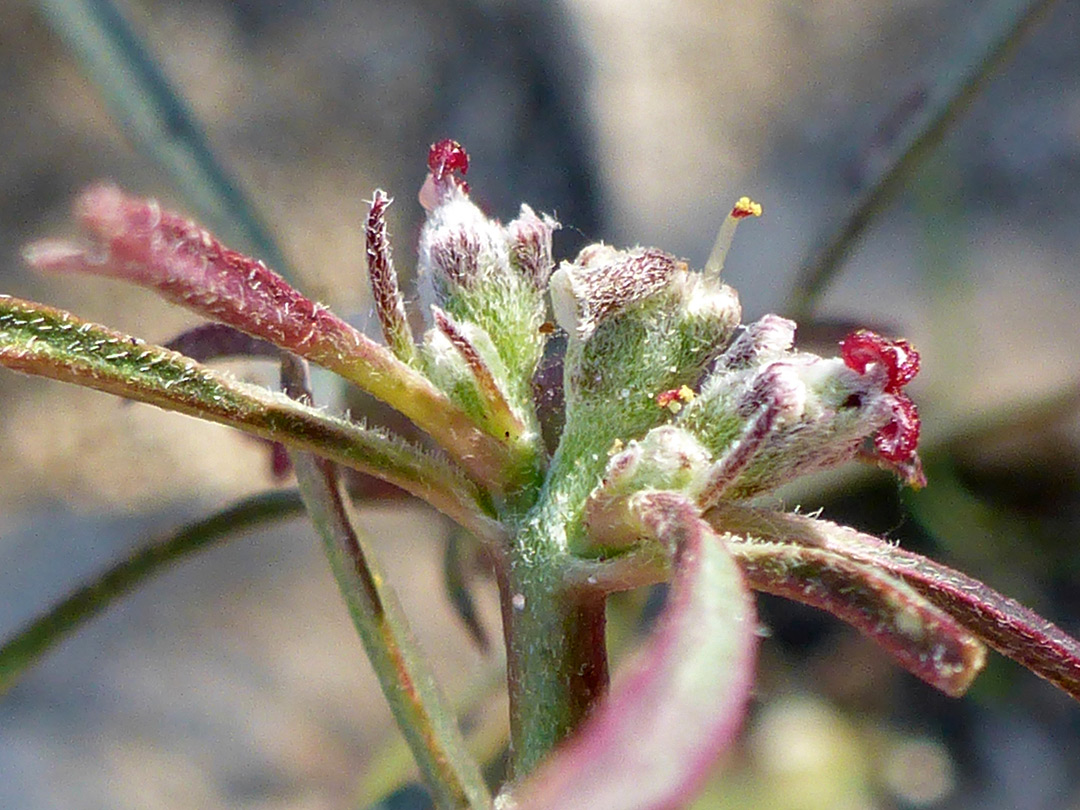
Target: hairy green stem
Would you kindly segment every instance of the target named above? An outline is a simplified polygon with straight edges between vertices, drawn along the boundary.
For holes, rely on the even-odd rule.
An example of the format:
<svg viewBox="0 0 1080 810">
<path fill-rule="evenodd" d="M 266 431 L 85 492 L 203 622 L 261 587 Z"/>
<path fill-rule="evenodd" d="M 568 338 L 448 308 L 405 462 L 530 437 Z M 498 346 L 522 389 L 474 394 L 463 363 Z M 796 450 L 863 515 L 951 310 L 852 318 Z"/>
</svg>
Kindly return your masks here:
<svg viewBox="0 0 1080 810">
<path fill-rule="evenodd" d="M 440 690 L 390 585 L 386 581 L 356 527 L 337 465 L 309 453 L 294 452 L 290 455 L 305 506 L 321 538 L 330 566 L 381 687 L 399 727 L 440 810 L 489 810 L 492 800 L 476 760 L 471 758 L 451 707 Z M 306 361 L 286 353 L 281 359 L 281 385 L 288 397 L 310 403 L 312 398 Z"/>
<path fill-rule="evenodd" d="M 305 505 L 322 539 L 330 565 L 388 704 L 419 766 L 436 806 L 442 810 L 489 810 L 492 801 L 476 760 L 471 757 L 455 718 L 411 632 L 396 597 L 354 527 L 347 500 L 333 465 L 309 454 L 297 453 L 292 455 Z"/>
<path fill-rule="evenodd" d="M 528 775 L 551 750 L 573 731 L 608 687 L 608 670 L 605 639 L 605 595 L 598 591 L 573 588 L 563 578 L 562 526 L 558 521 L 531 521 L 519 534 L 498 575 L 507 655 L 511 742 L 510 765 L 511 778 L 518 781 Z"/>
</svg>

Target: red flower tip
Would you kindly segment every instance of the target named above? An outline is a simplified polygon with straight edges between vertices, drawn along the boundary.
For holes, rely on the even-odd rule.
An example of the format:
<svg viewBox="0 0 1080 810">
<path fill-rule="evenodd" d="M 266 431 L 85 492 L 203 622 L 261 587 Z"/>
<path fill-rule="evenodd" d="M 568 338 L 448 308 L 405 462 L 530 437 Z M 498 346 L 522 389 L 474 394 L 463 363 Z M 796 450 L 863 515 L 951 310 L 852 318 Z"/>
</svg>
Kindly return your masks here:
<svg viewBox="0 0 1080 810">
<path fill-rule="evenodd" d="M 748 197 L 744 196 L 737 201 L 730 212 L 730 216 L 735 219 L 740 219 L 753 216 L 758 217 L 762 216 L 763 210 L 762 205 L 752 200 Z"/>
<path fill-rule="evenodd" d="M 452 175 L 458 171 L 462 176 L 468 172 L 469 158 L 463 146 L 458 142 L 452 139 L 444 139 L 434 144 L 430 147 L 428 159 L 428 166 L 432 173 L 436 182 L 442 182 L 447 175 Z M 459 179 L 459 184 L 464 185 L 464 181 Z"/>
<path fill-rule="evenodd" d="M 916 450 L 920 433 L 920 420 L 916 406 L 901 389 L 917 375 L 919 368 L 919 354 L 906 340 L 890 340 L 868 330 L 859 330 L 841 340 L 841 353 L 845 366 L 863 375 L 870 366 L 880 364 L 886 372 L 885 392 L 894 395 L 892 419 L 878 431 L 873 440 L 877 457 L 901 470 L 913 465 L 912 470 L 917 469 Z M 925 481 L 919 468 L 917 474 L 913 472 L 907 478 L 915 485 Z"/>
<path fill-rule="evenodd" d="M 896 394 L 915 377 L 919 369 L 919 353 L 904 339 L 890 340 L 867 330 L 859 330 L 845 337 L 841 342 L 842 357 L 846 366 L 860 374 L 864 374 L 869 366 L 876 363 L 881 363 L 887 372 L 888 380 L 885 391 Z"/>
</svg>

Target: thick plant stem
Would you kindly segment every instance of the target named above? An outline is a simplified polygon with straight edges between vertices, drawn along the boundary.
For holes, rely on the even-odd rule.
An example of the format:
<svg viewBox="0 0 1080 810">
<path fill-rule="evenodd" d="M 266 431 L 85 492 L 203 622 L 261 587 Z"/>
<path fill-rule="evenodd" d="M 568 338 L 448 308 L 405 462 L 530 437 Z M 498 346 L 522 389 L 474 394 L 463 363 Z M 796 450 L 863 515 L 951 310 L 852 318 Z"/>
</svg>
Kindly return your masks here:
<svg viewBox="0 0 1080 810">
<path fill-rule="evenodd" d="M 605 641 L 605 596 L 601 593 L 569 589 L 560 575 L 559 552 L 550 538 L 541 536 L 545 523 L 525 529 L 499 578 L 507 656 L 511 744 L 510 763 L 511 779 L 517 781 L 526 777 L 551 750 L 572 732 L 606 690 L 609 681 Z"/>
</svg>

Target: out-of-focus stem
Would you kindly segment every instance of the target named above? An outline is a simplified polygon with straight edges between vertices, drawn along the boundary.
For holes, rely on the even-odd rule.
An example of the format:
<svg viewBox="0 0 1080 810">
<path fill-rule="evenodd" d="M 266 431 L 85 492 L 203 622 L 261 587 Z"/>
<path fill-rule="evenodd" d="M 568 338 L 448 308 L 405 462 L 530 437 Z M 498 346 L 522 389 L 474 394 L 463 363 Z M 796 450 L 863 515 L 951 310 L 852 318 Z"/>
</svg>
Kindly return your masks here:
<svg viewBox="0 0 1080 810">
<path fill-rule="evenodd" d="M 69 633 L 101 613 L 119 599 L 172 564 L 197 552 L 262 525 L 300 514 L 304 508 L 296 491 L 279 491 L 259 494 L 239 502 L 209 517 L 191 524 L 144 546 L 59 602 L 23 628 L 0 647 L 0 694 L 10 687 L 21 674 Z"/>
<path fill-rule="evenodd" d="M 785 313 L 800 322 L 809 320 L 815 306 L 867 227 L 884 209 L 905 181 L 922 161 L 944 138 L 999 67 L 1007 61 L 1027 33 L 1047 15 L 1055 0 L 1000 0 L 970 13 L 967 44 L 958 48 L 953 61 L 935 72 L 933 82 L 923 88 L 920 105 L 905 128 L 889 145 L 888 154 L 879 159 L 883 167 L 867 183 L 843 216 L 799 269 Z"/>
</svg>

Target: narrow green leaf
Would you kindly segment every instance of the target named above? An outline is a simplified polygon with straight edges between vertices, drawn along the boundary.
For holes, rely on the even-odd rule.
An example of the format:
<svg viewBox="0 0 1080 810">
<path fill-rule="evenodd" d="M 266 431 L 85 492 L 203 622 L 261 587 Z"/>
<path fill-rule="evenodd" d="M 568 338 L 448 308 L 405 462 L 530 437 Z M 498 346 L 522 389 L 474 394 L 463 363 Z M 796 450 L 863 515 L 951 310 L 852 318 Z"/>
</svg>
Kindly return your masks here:
<svg viewBox="0 0 1080 810">
<path fill-rule="evenodd" d="M 346 497 L 333 464 L 305 453 L 296 453 L 293 460 L 305 505 L 323 541 L 329 562 L 385 696 L 419 766 L 437 807 L 448 810 L 467 807 L 473 810 L 490 810 L 492 801 L 476 761 L 470 755 L 451 708 L 436 683 L 423 654 L 416 643 L 396 597 L 355 528 Z"/>
<path fill-rule="evenodd" d="M 175 562 L 253 528 L 301 513 L 303 506 L 297 491 L 266 492 L 245 499 L 209 517 L 193 523 L 142 547 L 57 603 L 0 646 L 0 693 L 4 692 L 32 665 L 73 630 L 101 613 L 119 599 Z"/>
<path fill-rule="evenodd" d="M 75 383 L 223 424 L 309 452 L 386 480 L 435 506 L 482 539 L 499 536 L 498 526 L 489 516 L 484 495 L 450 463 L 394 437 L 331 415 L 210 369 L 176 353 L 78 319 L 66 312 L 10 297 L 0 295 L 0 364 L 18 371 Z"/>
</svg>

